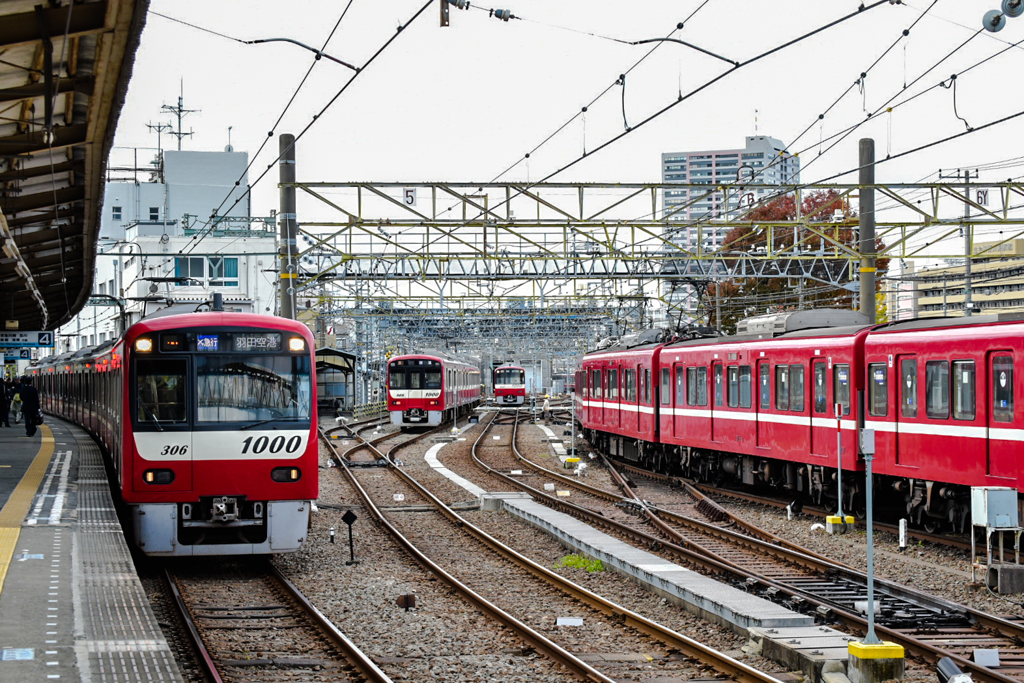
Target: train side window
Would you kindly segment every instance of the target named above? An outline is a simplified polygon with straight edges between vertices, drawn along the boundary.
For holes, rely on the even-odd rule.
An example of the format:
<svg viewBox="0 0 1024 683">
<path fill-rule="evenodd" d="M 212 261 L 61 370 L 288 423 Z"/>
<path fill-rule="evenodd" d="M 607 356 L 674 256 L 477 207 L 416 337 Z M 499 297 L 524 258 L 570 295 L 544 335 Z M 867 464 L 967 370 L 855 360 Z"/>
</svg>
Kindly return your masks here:
<svg viewBox="0 0 1024 683">
<path fill-rule="evenodd" d="M 1013 389 L 1014 385 L 1013 366 L 1013 358 L 1008 356 L 998 356 L 993 359 L 992 366 L 993 404 L 993 420 L 1000 422 L 1012 422 L 1014 418 L 1014 402 Z"/>
<path fill-rule="evenodd" d="M 887 372 L 886 364 L 882 363 L 876 364 L 869 364 L 868 369 L 869 385 L 868 392 L 868 413 L 870 416 L 881 417 L 887 416 L 887 405 L 888 395 Z"/>
<path fill-rule="evenodd" d="M 814 384 L 814 413 L 823 414 L 827 412 L 827 404 L 826 381 L 827 375 L 826 364 L 823 362 L 813 362 Z"/>
<path fill-rule="evenodd" d="M 675 406 L 683 406 L 685 398 L 686 381 L 684 372 L 684 368 L 680 366 L 676 366 L 675 370 L 676 372 L 676 395 Z"/>
<path fill-rule="evenodd" d="M 926 413 L 929 418 L 936 419 L 948 419 L 949 415 L 949 363 L 945 361 L 928 361 L 926 365 Z"/>
<path fill-rule="evenodd" d="M 697 383 L 697 367 L 686 367 L 686 380 L 687 388 L 686 405 L 693 406 L 697 405 L 697 392 L 698 388 Z"/>
<path fill-rule="evenodd" d="M 728 366 L 728 393 L 728 407 L 738 407 L 739 403 L 739 366 Z"/>
<path fill-rule="evenodd" d="M 777 365 L 775 371 L 776 376 L 775 395 L 775 406 L 776 410 L 790 410 L 790 400 L 789 367 L 785 365 Z"/>
<path fill-rule="evenodd" d="M 139 359 L 136 366 L 137 382 L 137 422 L 145 424 L 172 423 L 182 423 L 186 421 L 186 393 L 185 389 L 186 359 Z"/>
<path fill-rule="evenodd" d="M 618 400 L 618 369 L 610 369 L 608 375 L 609 379 L 608 390 L 608 398 L 611 400 Z"/>
<path fill-rule="evenodd" d="M 644 404 L 651 404 L 651 368 L 644 368 Z"/>
<path fill-rule="evenodd" d="M 702 406 L 706 406 L 708 403 L 707 386 L 708 379 L 706 367 L 699 367 L 697 370 L 697 405 Z"/>
<path fill-rule="evenodd" d="M 752 372 L 750 366 L 740 366 L 739 373 L 739 396 L 741 408 L 750 408 L 752 405 Z"/>
<path fill-rule="evenodd" d="M 636 402 L 636 370 L 632 369 L 626 369 L 624 372 L 625 396 L 625 400 L 632 402 Z"/>
<path fill-rule="evenodd" d="M 801 365 L 794 365 L 789 367 L 789 399 L 791 411 L 800 412 L 804 411 L 804 393 L 805 389 L 804 376 L 804 367 Z"/>
<path fill-rule="evenodd" d="M 768 362 L 764 362 L 759 365 L 759 376 L 760 380 L 759 387 L 759 406 L 762 410 L 766 410 L 770 408 L 770 367 Z"/>
<path fill-rule="evenodd" d="M 663 405 L 669 405 L 671 401 L 671 395 L 670 368 L 661 368 L 661 390 L 660 403 Z"/>
<path fill-rule="evenodd" d="M 718 364 L 714 366 L 714 398 L 715 406 L 723 406 L 723 372 L 722 365 Z"/>
<path fill-rule="evenodd" d="M 953 418 L 960 420 L 974 420 L 976 413 L 976 398 L 975 365 L 974 361 L 953 361 Z"/>
<path fill-rule="evenodd" d="M 917 417 L 918 406 L 917 395 L 917 361 L 913 359 L 904 359 L 900 361 L 900 372 L 901 380 L 900 384 L 901 400 L 901 413 L 903 417 L 913 418 Z"/>
<path fill-rule="evenodd" d="M 851 405 L 850 374 L 849 365 L 845 364 L 836 364 L 834 367 L 834 382 L 833 386 L 834 390 L 833 403 L 841 405 L 842 415 L 849 415 L 851 411 Z"/>
<path fill-rule="evenodd" d="M 602 373 L 600 369 L 596 369 L 592 371 L 592 398 L 602 398 Z"/>
</svg>

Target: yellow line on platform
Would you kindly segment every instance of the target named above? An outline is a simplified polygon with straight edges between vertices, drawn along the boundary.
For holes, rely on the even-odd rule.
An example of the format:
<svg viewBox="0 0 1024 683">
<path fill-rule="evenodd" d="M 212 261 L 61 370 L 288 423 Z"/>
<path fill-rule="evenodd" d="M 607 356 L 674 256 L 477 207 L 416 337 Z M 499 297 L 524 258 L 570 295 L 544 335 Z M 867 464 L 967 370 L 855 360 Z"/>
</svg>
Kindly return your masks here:
<svg viewBox="0 0 1024 683">
<path fill-rule="evenodd" d="M 47 470 L 54 451 L 54 440 L 52 431 L 45 425 L 40 425 L 42 440 L 40 449 L 23 477 L 0 512 L 0 594 L 2 592 L 7 573 L 20 535 L 21 526 L 28 512 L 41 482 Z"/>
</svg>

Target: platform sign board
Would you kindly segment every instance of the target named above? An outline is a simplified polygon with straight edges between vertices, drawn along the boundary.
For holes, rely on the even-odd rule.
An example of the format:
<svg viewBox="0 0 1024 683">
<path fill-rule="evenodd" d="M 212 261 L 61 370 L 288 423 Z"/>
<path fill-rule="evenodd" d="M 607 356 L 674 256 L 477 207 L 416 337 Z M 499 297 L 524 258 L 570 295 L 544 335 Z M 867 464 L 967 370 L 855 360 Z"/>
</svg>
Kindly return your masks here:
<svg viewBox="0 0 1024 683">
<path fill-rule="evenodd" d="M 32 360 L 31 351 L 28 347 L 21 349 L 16 349 L 4 353 L 4 364 L 13 363 L 19 360 Z"/>
<path fill-rule="evenodd" d="M 52 331 L 0 331 L 0 348 L 29 348 L 54 347 L 55 333 Z"/>
</svg>

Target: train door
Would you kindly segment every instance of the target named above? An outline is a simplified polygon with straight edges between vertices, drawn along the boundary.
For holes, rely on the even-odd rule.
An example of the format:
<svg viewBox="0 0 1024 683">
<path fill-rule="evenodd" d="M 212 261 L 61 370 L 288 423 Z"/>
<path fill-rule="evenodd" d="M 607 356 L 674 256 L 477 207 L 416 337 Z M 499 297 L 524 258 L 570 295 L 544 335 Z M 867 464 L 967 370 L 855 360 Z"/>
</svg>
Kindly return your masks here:
<svg viewBox="0 0 1024 683">
<path fill-rule="evenodd" d="M 607 401 L 611 401 L 611 404 L 606 403 L 606 425 L 617 429 L 621 423 L 621 406 L 619 392 L 619 367 L 612 367 L 608 369 Z"/>
<path fill-rule="evenodd" d="M 770 363 L 766 360 L 759 360 L 757 364 L 758 372 L 758 395 L 756 403 L 755 416 L 756 446 L 767 449 L 770 445 L 770 422 L 765 418 L 770 409 Z"/>
<path fill-rule="evenodd" d="M 828 404 L 827 381 L 828 375 L 826 359 L 820 357 L 812 359 L 811 368 L 812 399 L 811 414 L 811 455 L 827 456 L 831 451 L 830 444 L 834 446 L 835 438 L 833 431 L 835 423 L 828 415 Z"/>
<path fill-rule="evenodd" d="M 717 442 L 721 442 L 728 429 L 728 420 L 721 420 L 717 418 L 716 412 L 723 410 L 725 401 L 725 384 L 724 367 L 721 361 L 714 361 L 712 365 L 712 371 L 713 397 L 711 413 L 711 441 Z"/>
<path fill-rule="evenodd" d="M 1011 440 L 1010 436 L 1018 435 L 1024 421 L 1015 414 L 1014 399 L 1014 358 L 1011 351 L 995 351 L 988 354 L 987 363 L 988 387 L 980 381 L 978 389 L 986 394 L 988 437 L 988 474 L 1001 477 L 1018 477 L 1017 454 L 1021 449 L 1020 442 Z"/>
<path fill-rule="evenodd" d="M 899 355 L 896 360 L 899 377 L 898 387 L 899 405 L 896 415 L 897 424 L 896 443 L 896 463 L 903 465 L 920 466 L 920 459 L 917 449 L 919 448 L 920 436 L 915 433 L 914 425 L 924 415 L 919 415 L 920 392 L 919 387 L 918 359 L 912 355 Z"/>
<path fill-rule="evenodd" d="M 594 424 L 603 425 L 603 372 L 601 368 L 596 368 L 591 371 L 592 375 L 591 393 L 590 416 Z"/>
</svg>

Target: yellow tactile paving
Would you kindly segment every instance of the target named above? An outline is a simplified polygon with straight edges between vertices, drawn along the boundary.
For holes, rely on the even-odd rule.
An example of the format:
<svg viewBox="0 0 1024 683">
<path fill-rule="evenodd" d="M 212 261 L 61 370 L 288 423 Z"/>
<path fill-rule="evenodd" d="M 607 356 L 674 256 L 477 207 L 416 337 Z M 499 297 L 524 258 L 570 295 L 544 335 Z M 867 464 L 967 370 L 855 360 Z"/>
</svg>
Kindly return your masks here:
<svg viewBox="0 0 1024 683">
<path fill-rule="evenodd" d="M 2 592 L 7 573 L 19 538 L 22 523 L 29 510 L 39 486 L 47 470 L 54 451 L 54 440 L 52 431 L 45 425 L 40 425 L 42 439 L 41 447 L 34 460 L 0 512 L 0 592 Z"/>
</svg>

